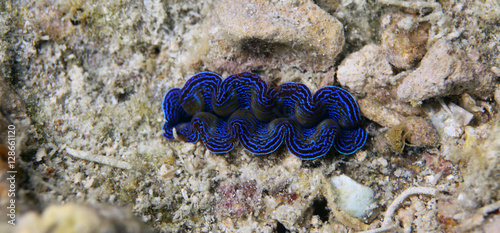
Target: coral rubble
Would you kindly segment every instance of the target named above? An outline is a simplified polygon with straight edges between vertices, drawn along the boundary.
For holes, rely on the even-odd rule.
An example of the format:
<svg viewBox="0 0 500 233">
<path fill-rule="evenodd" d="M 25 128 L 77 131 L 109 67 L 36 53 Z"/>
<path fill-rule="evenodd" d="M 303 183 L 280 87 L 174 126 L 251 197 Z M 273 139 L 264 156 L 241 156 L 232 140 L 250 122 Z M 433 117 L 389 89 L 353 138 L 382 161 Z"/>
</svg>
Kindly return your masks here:
<svg viewBox="0 0 500 233">
<path fill-rule="evenodd" d="M 0 230 L 30 232 L 37 230 L 67 231 L 77 228 L 81 231 L 186 232 L 379 232 L 389 230 L 397 232 L 491 232 L 498 228 L 500 200 L 500 152 L 499 148 L 500 76 L 500 4 L 495 0 L 408 1 L 394 0 L 354 0 L 332 1 L 323 0 L 249 1 L 236 0 L 182 1 L 171 0 L 119 1 L 7 0 L 0 3 L 0 138 L 0 175 L 7 179 L 7 171 L 16 171 L 15 185 L 6 179 L 0 180 Z M 182 86 L 192 75 L 204 71 L 216 72 L 224 76 L 247 70 L 261 75 L 269 85 L 277 86 L 285 82 L 301 82 L 313 92 L 325 86 L 339 86 L 351 92 L 359 105 L 368 138 L 364 147 L 351 155 L 344 155 L 331 151 L 321 158 L 305 161 L 294 156 L 282 147 L 265 156 L 253 156 L 239 144 L 229 153 L 213 154 L 200 143 L 190 144 L 165 140 L 162 136 L 163 115 L 160 104 L 170 88 Z M 368 190 L 373 202 L 363 214 L 350 216 L 330 181 L 336 177 L 350 177 Z M 5 138 L 8 125 L 16 125 L 15 170 L 9 170 L 9 151 Z M 4 213 L 15 200 L 15 216 Z M 12 217 L 17 219 L 15 228 L 6 219 Z"/>
</svg>

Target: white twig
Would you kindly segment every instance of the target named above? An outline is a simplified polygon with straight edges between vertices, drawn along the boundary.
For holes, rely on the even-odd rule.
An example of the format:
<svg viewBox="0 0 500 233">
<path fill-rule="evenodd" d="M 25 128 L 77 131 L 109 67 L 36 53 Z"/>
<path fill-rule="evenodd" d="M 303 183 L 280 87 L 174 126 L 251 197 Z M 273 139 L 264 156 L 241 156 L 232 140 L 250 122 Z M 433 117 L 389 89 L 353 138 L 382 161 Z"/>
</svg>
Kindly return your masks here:
<svg viewBox="0 0 500 233">
<path fill-rule="evenodd" d="M 417 20 L 421 22 L 423 21 L 427 21 L 440 18 L 440 17 L 443 13 L 442 12 L 442 6 L 441 4 L 437 2 L 415 1 L 410 1 L 390 0 L 377 0 L 381 3 L 389 5 L 393 5 L 402 7 L 406 8 L 415 9 L 432 8 L 433 12 L 427 16 L 418 18 Z"/>
<path fill-rule="evenodd" d="M 90 153 L 85 151 L 81 151 L 68 148 L 66 148 L 66 152 L 70 155 L 77 158 L 94 162 L 104 164 L 110 166 L 128 170 L 132 169 L 132 166 L 128 163 L 124 161 L 116 159 L 112 157 L 99 155 L 93 155 Z"/>
<path fill-rule="evenodd" d="M 389 206 L 384 215 L 384 220 L 380 228 L 359 232 L 360 233 L 376 233 L 385 232 L 390 230 L 396 227 L 398 223 L 394 223 L 392 219 L 395 212 L 401 203 L 407 198 L 412 195 L 421 194 L 435 196 L 438 190 L 434 188 L 426 187 L 411 187 L 402 192 L 399 196 L 397 196 L 394 200 Z"/>
<path fill-rule="evenodd" d="M 434 188 L 426 187 L 412 187 L 410 188 L 409 188 L 404 191 L 398 196 L 394 200 L 389 206 L 384 215 L 384 220 L 382 224 L 382 228 L 386 227 L 393 222 L 392 219 L 395 212 L 401 203 L 407 198 L 412 195 L 421 194 L 435 196 L 438 190 Z"/>
<path fill-rule="evenodd" d="M 478 212 L 484 215 L 486 215 L 499 209 L 500 209 L 500 201 L 498 201 L 491 204 L 481 207 Z"/>
<path fill-rule="evenodd" d="M 416 1 L 409 1 L 389 0 L 379 0 L 379 2 L 389 5 L 394 5 L 403 7 L 407 8 L 418 9 L 426 8 L 426 7 L 434 9 L 441 10 L 442 8 L 441 4 L 440 4 L 436 2 Z"/>
</svg>

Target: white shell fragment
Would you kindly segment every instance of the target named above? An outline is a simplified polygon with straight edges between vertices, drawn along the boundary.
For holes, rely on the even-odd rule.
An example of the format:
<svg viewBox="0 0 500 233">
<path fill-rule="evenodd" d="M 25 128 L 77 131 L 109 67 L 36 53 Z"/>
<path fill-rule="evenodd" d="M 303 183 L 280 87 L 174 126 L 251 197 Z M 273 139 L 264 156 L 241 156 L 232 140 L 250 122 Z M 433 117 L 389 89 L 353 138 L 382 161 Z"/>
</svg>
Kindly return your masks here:
<svg viewBox="0 0 500 233">
<path fill-rule="evenodd" d="M 362 217 L 366 215 L 371 208 L 372 204 L 374 201 L 374 196 L 375 192 L 370 188 L 358 183 L 349 177 L 344 175 L 341 175 L 330 178 L 330 183 L 332 184 L 333 188 L 337 195 L 336 201 L 339 209 L 347 213 L 353 217 Z"/>
<path fill-rule="evenodd" d="M 457 138 L 461 136 L 464 132 L 462 127 L 468 125 L 472 119 L 474 115 L 466 110 L 457 105 L 453 103 L 447 105 L 443 105 L 443 106 L 439 112 L 429 114 L 429 118 L 436 129 L 438 130 L 439 134 L 443 134 L 448 136 Z"/>
</svg>

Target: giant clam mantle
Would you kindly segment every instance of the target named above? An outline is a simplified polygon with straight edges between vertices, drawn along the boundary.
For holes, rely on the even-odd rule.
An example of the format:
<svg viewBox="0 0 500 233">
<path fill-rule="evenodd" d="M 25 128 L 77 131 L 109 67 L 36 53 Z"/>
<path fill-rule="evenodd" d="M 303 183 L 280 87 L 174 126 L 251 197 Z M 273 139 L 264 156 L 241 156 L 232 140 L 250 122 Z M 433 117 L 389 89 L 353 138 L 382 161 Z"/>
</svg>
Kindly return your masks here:
<svg viewBox="0 0 500 233">
<path fill-rule="evenodd" d="M 307 86 L 301 83 L 288 82 L 276 87 L 271 87 L 256 74 L 244 72 L 228 76 L 224 81 L 218 74 L 210 72 L 200 72 L 189 79 L 182 89 L 172 88 L 166 93 L 162 105 L 166 122 L 163 127 L 165 137 L 169 140 L 174 140 L 173 128 L 175 128 L 178 138 L 186 142 L 195 143 L 200 139 L 207 148 L 214 153 L 223 153 L 231 151 L 238 141 L 250 152 L 256 154 L 269 154 L 276 150 L 284 142 L 291 153 L 304 160 L 314 159 L 323 156 L 333 147 L 342 154 L 352 154 L 364 145 L 368 134 L 360 125 L 361 119 L 358 105 L 352 96 L 342 88 L 331 86 L 321 88 L 313 95 Z"/>
</svg>

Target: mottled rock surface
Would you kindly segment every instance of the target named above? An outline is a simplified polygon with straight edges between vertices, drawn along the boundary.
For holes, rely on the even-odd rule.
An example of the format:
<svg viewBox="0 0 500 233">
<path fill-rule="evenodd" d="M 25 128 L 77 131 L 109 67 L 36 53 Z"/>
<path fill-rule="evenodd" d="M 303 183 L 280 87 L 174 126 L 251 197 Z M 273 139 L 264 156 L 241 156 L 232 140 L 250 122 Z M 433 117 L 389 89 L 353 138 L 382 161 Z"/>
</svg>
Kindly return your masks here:
<svg viewBox="0 0 500 233">
<path fill-rule="evenodd" d="M 381 43 L 388 60 L 394 66 L 401 69 L 408 69 L 418 63 L 425 53 L 428 39 L 428 32 L 431 25 L 427 22 L 417 22 L 416 18 L 412 15 L 408 14 L 396 13 L 398 14 L 389 14 L 382 17 L 381 22 Z"/>
<path fill-rule="evenodd" d="M 418 68 L 406 76 L 397 89 L 397 99 L 409 102 L 417 102 L 434 97 L 444 96 L 460 94 L 466 92 L 477 96 L 484 97 L 491 95 L 492 88 L 493 75 L 480 64 L 469 60 L 467 56 L 457 48 L 452 45 L 449 41 L 443 39 L 438 41 L 429 48 L 429 50 L 422 60 Z"/>
<path fill-rule="evenodd" d="M 338 68 L 337 75 L 338 80 L 342 86 L 348 87 L 349 90 L 357 94 L 361 94 L 374 88 L 383 87 L 387 86 L 391 81 L 393 74 L 392 68 L 386 58 L 382 48 L 380 46 L 373 44 L 365 46 L 360 50 L 351 54 L 342 61 Z"/>
<path fill-rule="evenodd" d="M 307 70 L 323 71 L 334 65 L 334 59 L 344 45 L 344 32 L 342 24 L 336 19 L 309 0 L 294 1 L 296 0 L 276 1 L 254 0 L 250 1 L 236 0 L 220 0 L 215 5 L 211 14 L 214 24 L 219 25 L 209 31 L 209 48 L 206 56 L 203 60 L 211 70 L 218 70 L 222 68 L 231 72 L 254 69 L 259 66 L 274 67 L 280 67 L 286 64 L 292 64 Z"/>
<path fill-rule="evenodd" d="M 404 121 L 404 115 L 394 111 L 375 100 L 368 98 L 364 98 L 357 101 L 360 108 L 360 110 L 364 117 L 376 122 L 382 126 L 386 126 L 393 127 L 400 124 Z"/>
</svg>

